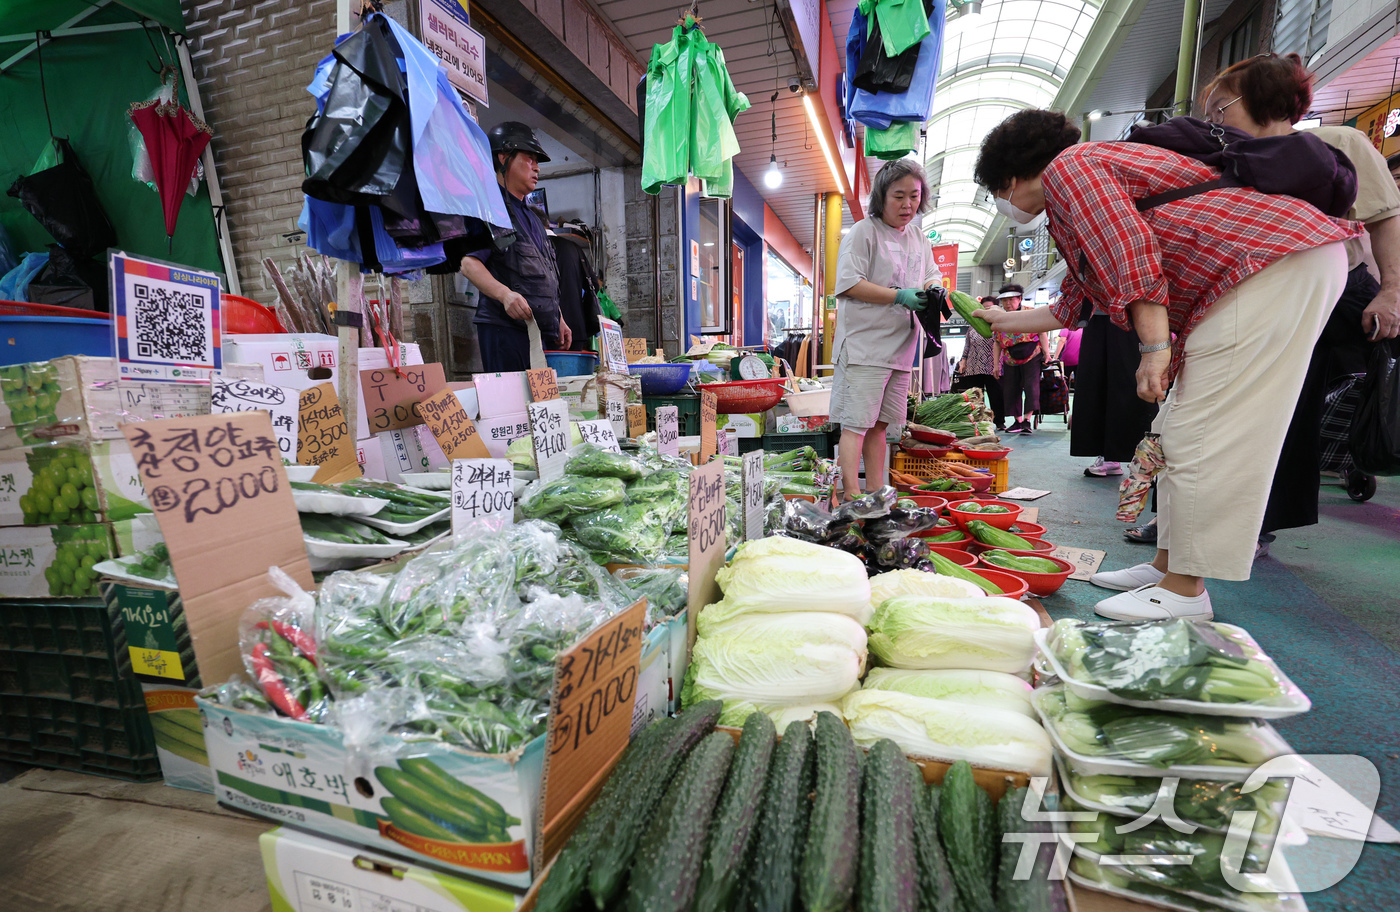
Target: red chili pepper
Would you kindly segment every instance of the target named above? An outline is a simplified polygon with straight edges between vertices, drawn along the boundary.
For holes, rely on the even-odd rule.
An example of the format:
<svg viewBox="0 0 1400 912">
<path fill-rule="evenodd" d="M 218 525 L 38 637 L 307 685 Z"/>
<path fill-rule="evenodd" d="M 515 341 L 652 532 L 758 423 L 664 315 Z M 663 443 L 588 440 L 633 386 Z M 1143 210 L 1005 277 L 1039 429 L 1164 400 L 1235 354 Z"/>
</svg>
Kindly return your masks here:
<svg viewBox="0 0 1400 912">
<path fill-rule="evenodd" d="M 313 665 L 317 664 L 316 652 L 317 646 L 313 638 L 303 630 L 281 621 L 271 620 L 271 627 L 275 632 L 301 652 Z"/>
<path fill-rule="evenodd" d="M 258 643 L 252 648 L 251 663 L 259 685 L 274 706 L 286 715 L 300 721 L 307 721 L 306 710 L 289 690 L 274 666 L 267 643 Z"/>
</svg>

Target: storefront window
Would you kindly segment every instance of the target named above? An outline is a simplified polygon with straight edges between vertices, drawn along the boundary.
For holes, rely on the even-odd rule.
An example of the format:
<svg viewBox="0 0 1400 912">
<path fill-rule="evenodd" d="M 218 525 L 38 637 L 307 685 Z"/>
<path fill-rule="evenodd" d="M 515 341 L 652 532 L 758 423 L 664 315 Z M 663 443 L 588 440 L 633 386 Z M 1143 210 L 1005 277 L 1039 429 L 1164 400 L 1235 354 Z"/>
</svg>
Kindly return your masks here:
<svg viewBox="0 0 1400 912">
<path fill-rule="evenodd" d="M 699 202 L 699 256 L 698 289 L 702 333 L 728 333 L 728 284 L 725 266 L 728 245 L 725 236 L 724 200 L 702 198 Z"/>
<path fill-rule="evenodd" d="M 782 341 L 787 331 L 791 329 L 810 329 L 812 317 L 812 290 L 810 285 L 782 259 L 770 251 L 767 260 L 767 312 L 766 341 L 770 344 L 776 344 Z"/>
</svg>

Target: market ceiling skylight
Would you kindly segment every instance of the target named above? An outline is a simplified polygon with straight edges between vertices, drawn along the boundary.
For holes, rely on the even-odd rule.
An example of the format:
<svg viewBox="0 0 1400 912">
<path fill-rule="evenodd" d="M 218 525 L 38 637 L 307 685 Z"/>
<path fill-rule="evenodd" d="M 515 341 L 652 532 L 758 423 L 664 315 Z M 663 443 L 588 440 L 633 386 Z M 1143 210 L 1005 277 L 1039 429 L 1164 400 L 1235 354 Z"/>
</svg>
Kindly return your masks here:
<svg viewBox="0 0 1400 912">
<path fill-rule="evenodd" d="M 996 214 L 990 198 L 971 179 L 981 139 L 999 122 L 1019 108 L 1050 106 L 1070 71 L 1101 8 L 1101 3 L 1064 0 L 987 0 L 980 14 L 951 16 L 946 26 L 942 67 L 927 131 L 926 158 L 935 197 L 935 208 L 924 220 L 924 229 L 937 228 L 943 242 L 960 244 L 964 250 L 977 250 Z"/>
</svg>

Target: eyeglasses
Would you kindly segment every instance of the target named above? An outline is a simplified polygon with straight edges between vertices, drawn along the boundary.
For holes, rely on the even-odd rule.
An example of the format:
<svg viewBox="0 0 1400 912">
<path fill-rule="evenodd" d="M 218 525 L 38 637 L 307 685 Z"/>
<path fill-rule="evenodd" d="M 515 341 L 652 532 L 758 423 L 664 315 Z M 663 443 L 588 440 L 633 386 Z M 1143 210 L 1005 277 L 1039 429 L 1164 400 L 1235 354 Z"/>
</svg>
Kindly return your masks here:
<svg viewBox="0 0 1400 912">
<path fill-rule="evenodd" d="M 1207 121 L 1213 123 L 1223 123 L 1224 112 L 1227 108 L 1240 100 L 1243 96 L 1237 96 L 1236 98 L 1213 108 L 1207 107 L 1206 116 Z"/>
</svg>

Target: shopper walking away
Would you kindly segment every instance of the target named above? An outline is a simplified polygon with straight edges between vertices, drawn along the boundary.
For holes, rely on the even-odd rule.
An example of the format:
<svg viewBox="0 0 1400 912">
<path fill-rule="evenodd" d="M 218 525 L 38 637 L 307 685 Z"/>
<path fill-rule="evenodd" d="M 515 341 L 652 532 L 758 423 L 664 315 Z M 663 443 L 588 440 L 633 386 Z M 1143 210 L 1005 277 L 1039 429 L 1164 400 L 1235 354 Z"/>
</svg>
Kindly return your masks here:
<svg viewBox="0 0 1400 912">
<path fill-rule="evenodd" d="M 1158 410 L 1157 403 L 1144 401 L 1137 396 L 1135 375 L 1139 360 L 1137 348 L 1140 342 L 1135 330 L 1116 327 L 1107 313 L 1095 310 L 1084 328 L 1078 353 L 1079 365 L 1074 397 L 1069 452 L 1075 457 L 1094 457 L 1096 462 L 1083 471 L 1088 478 L 1122 475 L 1122 463 L 1130 461 L 1138 443 L 1149 430 Z"/>
<path fill-rule="evenodd" d="M 1062 365 L 1067 380 L 1073 381 L 1074 376 L 1079 363 L 1083 331 L 1083 327 L 1076 327 L 1072 329 L 1062 329 L 1059 334 L 1060 342 L 1056 357 Z"/>
<path fill-rule="evenodd" d="M 1347 218 L 1365 223 L 1367 236 L 1346 241 L 1349 269 L 1345 286 L 1312 353 L 1274 475 L 1256 555 L 1265 555 L 1275 531 L 1317 524 L 1320 488 L 1322 416 L 1325 392 L 1340 375 L 1365 372 L 1368 340 L 1393 338 L 1400 334 L 1400 199 L 1400 194 L 1386 162 L 1364 133 L 1346 126 L 1325 126 L 1305 131 L 1345 154 L 1356 169 L 1357 195 Z M 1313 75 L 1307 72 L 1297 54 L 1251 58 L 1226 69 L 1205 89 L 1203 105 L 1208 118 L 1258 137 L 1303 137 L 1292 126 L 1311 110 Z M 1379 283 L 1367 265 L 1367 239 L 1380 277 Z"/>
<path fill-rule="evenodd" d="M 1040 376 L 1043 365 L 1049 361 L 1048 333 L 1011 333 L 995 332 L 993 336 L 994 346 L 994 375 L 1000 378 L 1004 411 L 1013 422 L 1006 433 L 1019 434 L 1032 434 L 1032 417 L 1040 409 Z M 1021 310 L 1024 290 L 1019 284 L 1006 284 L 1000 289 L 997 298 L 1002 308 L 1012 312 Z"/>
<path fill-rule="evenodd" d="M 1152 196 L 1219 180 L 1221 173 L 1211 166 L 1148 142 L 1078 143 L 1079 131 L 1062 113 L 1030 109 L 1011 115 L 985 138 L 974 173 L 1003 213 L 1022 224 L 1048 213 L 1050 232 L 1068 268 L 1059 301 L 1050 308 L 1017 312 L 988 309 L 977 312 L 1001 333 L 1027 333 L 1074 325 L 1085 317 L 1089 300 L 1108 312 L 1116 326 L 1135 329 L 1140 337 L 1136 390 L 1145 401 L 1166 403 L 1154 422 L 1167 463 L 1158 479 L 1159 549 L 1153 563 L 1094 575 L 1095 584 L 1128 591 L 1098 603 L 1096 612 L 1115 619 L 1209 618 L 1213 613 L 1204 578 L 1247 580 L 1273 469 L 1311 350 L 1346 277 L 1346 256 L 1341 241 L 1360 235 L 1360 225 L 1327 216 L 1305 198 L 1344 212 L 1354 198 L 1354 173 L 1316 139 L 1292 156 L 1301 179 L 1287 186 L 1296 196 L 1222 184 L 1154 206 Z M 1210 127 L 1188 117 L 1149 129 L 1180 135 L 1210 150 L 1249 137 L 1224 129 L 1212 148 Z"/>
<path fill-rule="evenodd" d="M 992 410 L 998 430 L 1004 430 L 1005 412 L 1003 408 L 1000 380 L 995 376 L 995 344 L 991 338 L 985 338 L 970 328 L 965 338 L 963 352 L 956 372 L 961 380 L 960 388 L 982 388 L 987 406 Z M 994 295 L 981 298 L 982 307 L 995 306 L 997 300 Z"/>
<path fill-rule="evenodd" d="M 539 164 L 550 160 L 528 125 L 508 120 L 487 132 L 499 182 L 516 238 L 505 250 L 487 249 L 471 253 L 462 259 L 461 272 L 481 292 L 474 320 L 484 369 L 488 372 L 521 371 L 530 368 L 530 345 L 527 322 L 537 322 L 544 349 L 568 350 L 573 334 L 560 315 L 558 265 L 542 219 L 523 199 L 538 185 Z"/>
<path fill-rule="evenodd" d="M 588 229 L 580 223 L 565 222 L 549 236 L 558 266 L 559 278 L 559 295 L 561 318 L 568 327 L 572 338 L 569 350 L 582 352 L 592 350 L 593 337 L 598 334 L 600 309 L 597 293 L 598 279 L 589 257 L 592 241 Z"/>
<path fill-rule="evenodd" d="M 868 488 L 872 490 L 884 484 L 888 428 L 902 428 L 908 414 L 908 393 L 919 325 L 913 314 L 925 308 L 925 292 L 941 280 L 929 244 L 914 219 L 929 207 L 927 181 L 921 168 L 911 160 L 902 159 L 886 163 L 875 176 L 867 209 L 869 217 L 857 222 L 843 239 L 839 248 L 835 292 L 839 296 L 830 420 L 842 426 L 838 455 L 845 497 L 860 497 L 858 470 L 863 455 Z"/>
</svg>

